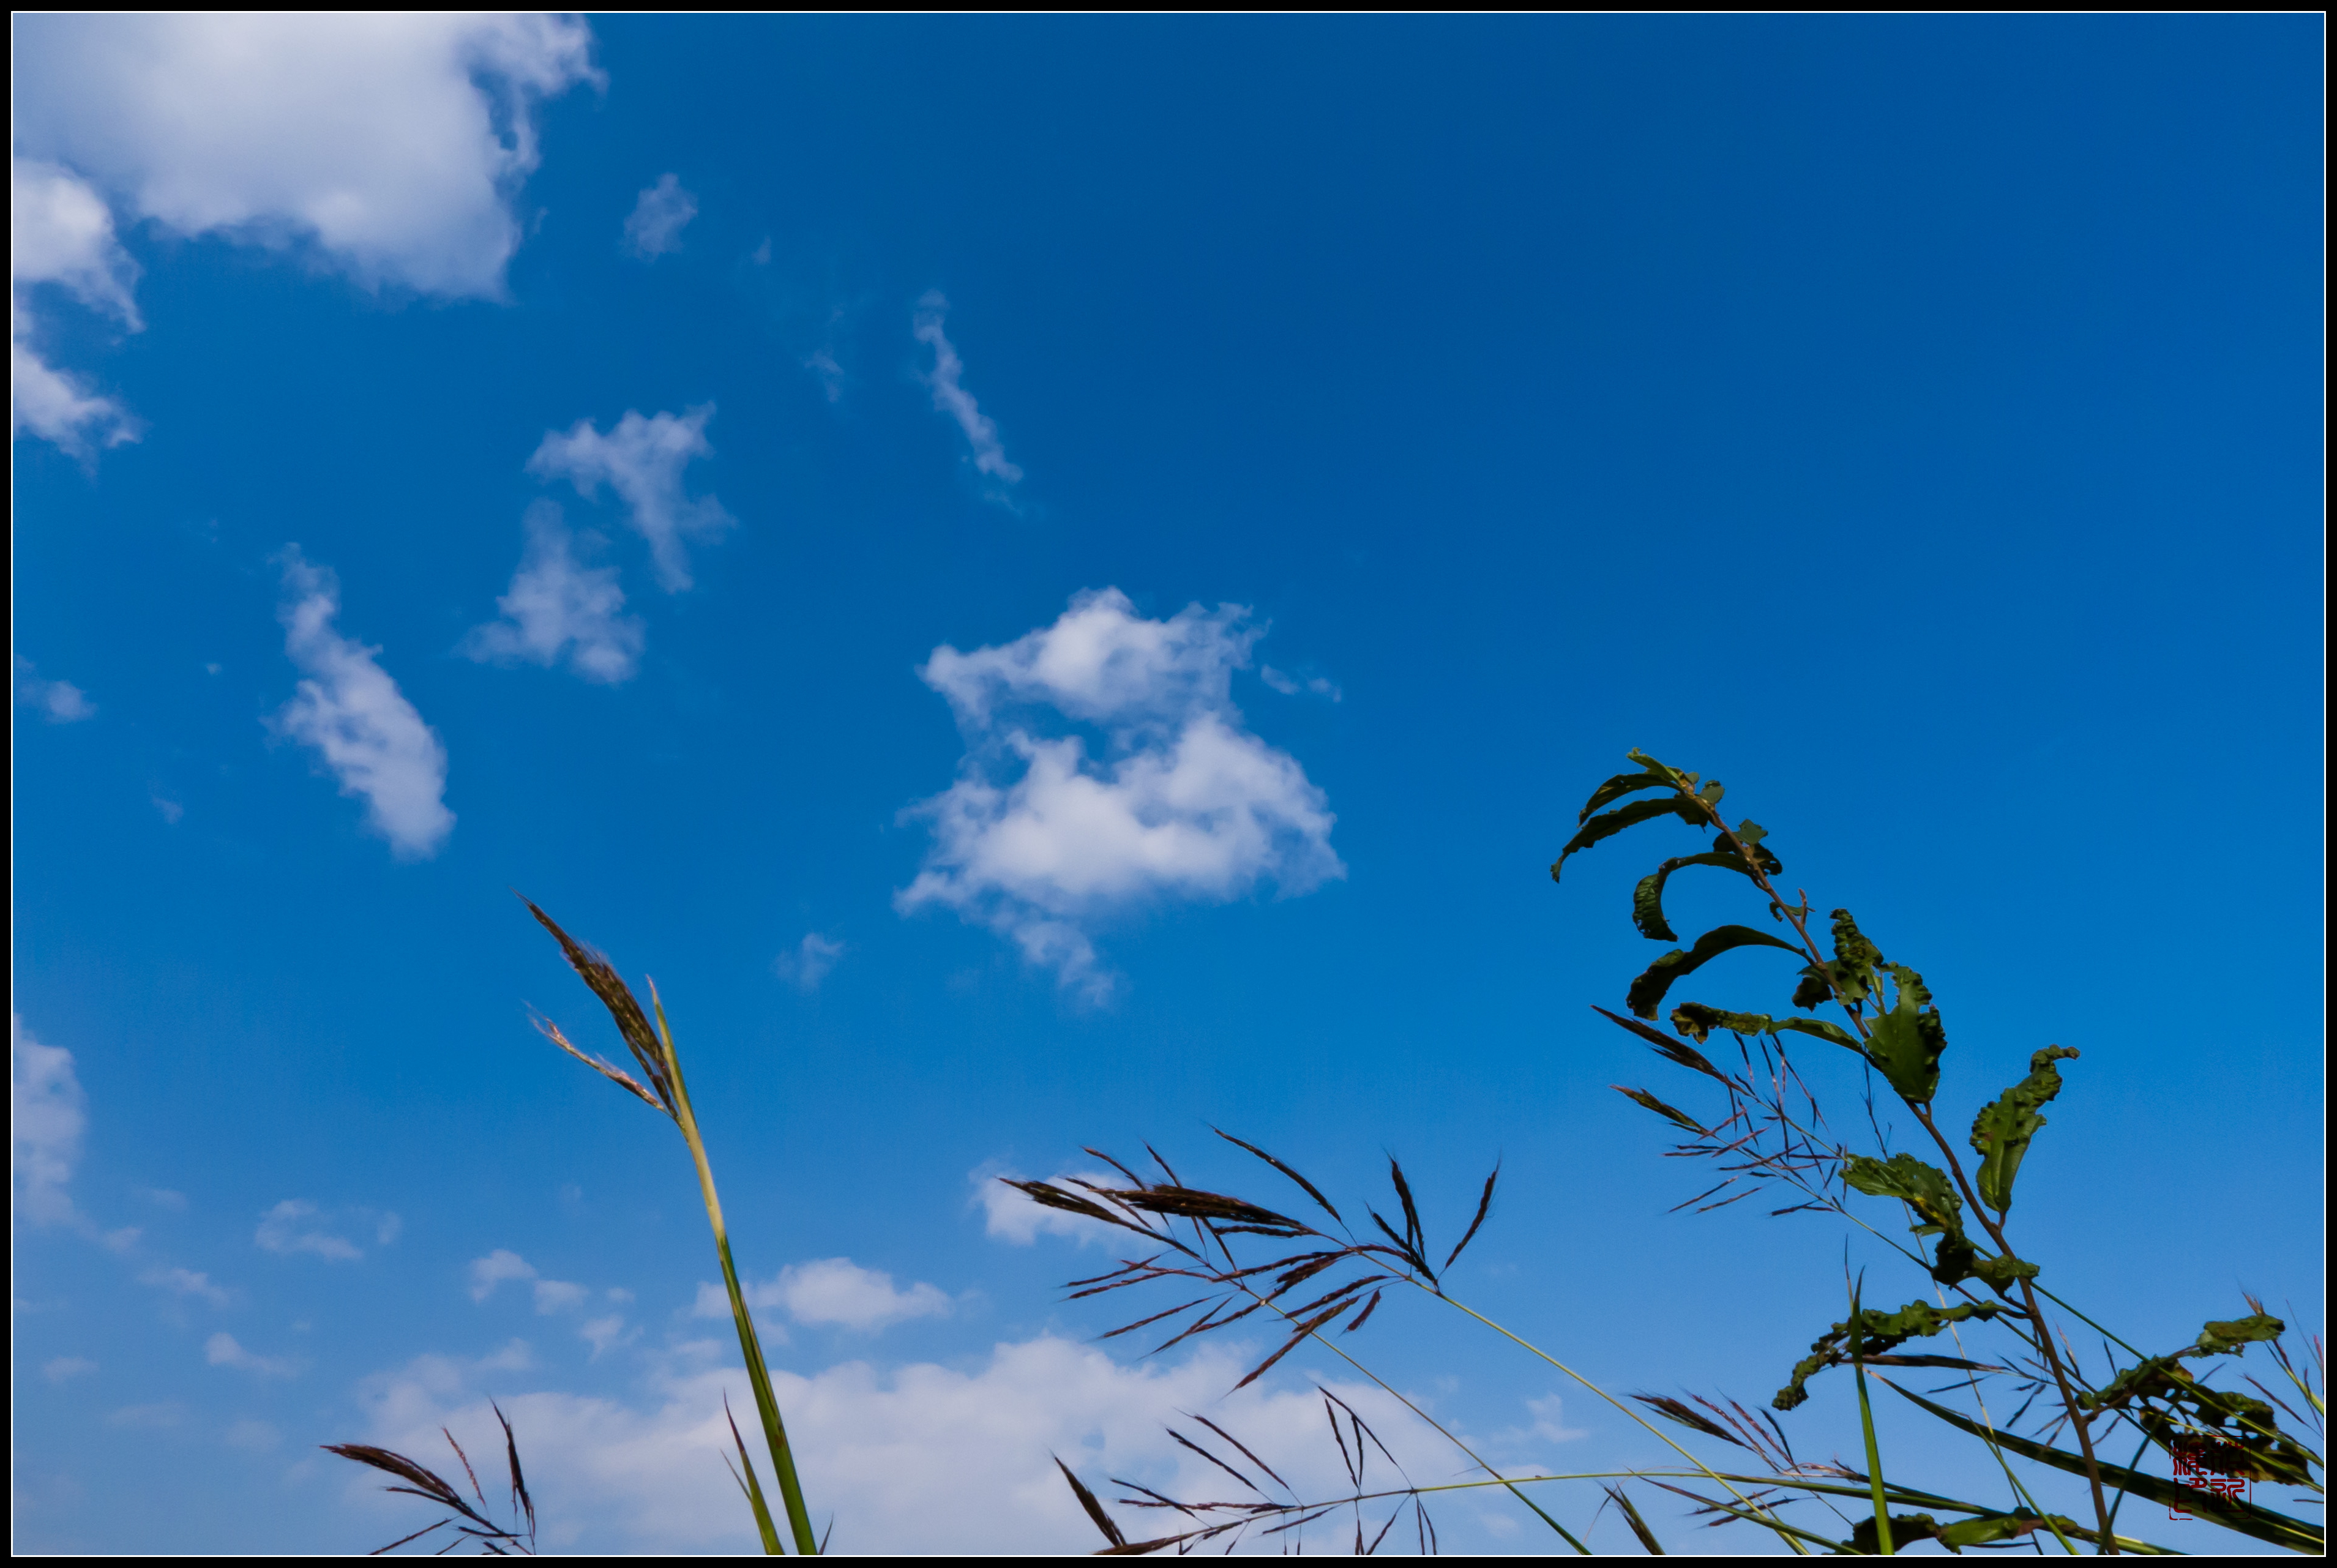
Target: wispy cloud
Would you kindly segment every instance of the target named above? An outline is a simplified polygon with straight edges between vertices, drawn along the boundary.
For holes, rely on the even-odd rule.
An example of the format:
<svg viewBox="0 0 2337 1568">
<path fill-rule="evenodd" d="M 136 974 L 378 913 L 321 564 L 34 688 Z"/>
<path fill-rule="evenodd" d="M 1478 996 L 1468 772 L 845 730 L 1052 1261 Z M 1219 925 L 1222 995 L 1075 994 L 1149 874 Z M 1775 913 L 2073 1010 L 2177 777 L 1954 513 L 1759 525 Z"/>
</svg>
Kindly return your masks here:
<svg viewBox="0 0 2337 1568">
<path fill-rule="evenodd" d="M 680 415 L 664 412 L 647 418 L 630 409 L 606 434 L 583 419 L 566 433 L 549 433 L 528 463 L 528 472 L 548 481 L 565 479 L 588 501 L 607 482 L 628 506 L 628 523 L 648 541 L 660 585 L 672 593 L 692 586 L 685 542 L 712 541 L 736 523 L 713 495 L 692 499 L 686 494 L 682 472 L 691 460 L 713 454 L 704 432 L 716 409 L 711 403 L 692 407 Z"/>
<path fill-rule="evenodd" d="M 614 567 L 587 568 L 576 560 L 576 541 L 566 527 L 557 503 L 538 500 L 525 515 L 526 545 L 508 592 L 497 600 L 502 618 L 472 628 L 457 650 L 475 661 L 504 664 L 528 662 L 549 667 L 563 658 L 573 671 L 588 682 L 620 684 L 635 674 L 646 638 L 640 618 L 621 614 L 626 599 Z M 589 533 L 582 541 L 588 549 L 601 541 Z"/>
<path fill-rule="evenodd" d="M 681 249 L 680 232 L 699 212 L 696 198 L 680 185 L 677 175 L 670 172 L 662 175 L 653 186 L 642 190 L 624 226 L 625 248 L 636 258 L 646 262 Z"/>
<path fill-rule="evenodd" d="M 947 1315 L 953 1309 L 952 1298 L 931 1284 L 917 1281 L 905 1290 L 895 1288 L 891 1274 L 860 1267 L 846 1258 L 833 1258 L 787 1267 L 770 1281 L 746 1283 L 741 1289 L 751 1309 L 782 1309 L 797 1324 L 837 1326 L 870 1333 L 916 1318 Z M 727 1319 L 731 1315 L 725 1290 L 710 1282 L 700 1283 L 694 1312 L 699 1318 Z"/>
<path fill-rule="evenodd" d="M 40 679 L 32 662 L 17 655 L 15 663 L 16 701 L 37 710 L 47 723 L 57 724 L 79 722 L 94 717 L 98 710 L 81 688 L 68 681 Z"/>
<path fill-rule="evenodd" d="M 1032 963 L 1056 970 L 1063 985 L 1095 1001 L 1110 996 L 1116 979 L 1100 965 L 1090 933 L 1099 924 L 1157 901 L 1227 901 L 1271 881 L 1283 894 L 1299 894 L 1345 872 L 1328 839 L 1335 818 L 1296 760 L 1250 733 L 1229 695 L 1230 672 L 1245 666 L 1260 630 L 1240 606 L 1191 607 L 1163 621 L 1142 618 L 1117 589 L 1080 593 L 1059 620 L 1006 645 L 965 652 L 942 646 L 919 673 L 951 703 L 969 745 L 956 784 L 904 813 L 929 823 L 934 840 L 918 877 L 895 899 L 903 913 L 939 905 L 1011 936 Z M 1091 757 L 1083 735 L 1048 735 L 1038 726 L 1067 720 L 1100 731 L 1102 755 Z"/>
<path fill-rule="evenodd" d="M 140 269 L 116 239 L 112 216 L 105 202 L 87 182 L 53 163 L 12 157 L 12 431 L 26 430 L 85 461 L 93 450 L 136 440 L 141 427 L 118 401 L 91 390 L 82 380 L 50 365 L 35 343 L 41 326 L 34 298 L 45 285 L 133 333 L 143 328 L 132 290 Z"/>
<path fill-rule="evenodd" d="M 26 1032 L 19 1017 L 12 1013 L 12 1212 L 34 1226 L 84 1225 L 68 1190 L 86 1125 L 85 1098 L 69 1050 L 41 1044 Z"/>
<path fill-rule="evenodd" d="M 232 1298 L 230 1291 L 213 1282 L 206 1273 L 173 1266 L 157 1266 L 145 1270 L 139 1277 L 140 1282 L 172 1294 L 200 1299 L 218 1309 L 230 1305 Z"/>
<path fill-rule="evenodd" d="M 321 1215 L 318 1205 L 307 1200 L 288 1199 L 279 1203 L 263 1216 L 255 1234 L 255 1243 L 264 1250 L 282 1255 L 309 1254 L 336 1261 L 353 1261 L 364 1256 L 363 1249 L 341 1232 L 357 1228 L 371 1228 L 376 1245 L 388 1245 L 402 1232 L 402 1222 L 398 1215 L 365 1209 L 340 1211 L 337 1219 Z"/>
<path fill-rule="evenodd" d="M 75 1378 L 91 1374 L 98 1370 L 98 1362 L 85 1358 L 66 1356 L 49 1359 L 42 1363 L 41 1369 L 44 1378 L 53 1384 L 61 1384 Z"/>
<path fill-rule="evenodd" d="M 279 555 L 285 593 L 278 616 L 286 628 L 286 653 L 303 675 L 294 696 L 269 722 L 277 734 L 312 748 L 346 794 L 367 801 L 368 826 L 386 839 L 399 858 L 424 858 L 435 853 L 454 827 L 455 817 L 443 803 L 448 759 L 443 745 L 376 659 L 380 651 L 340 635 L 334 623 L 340 609 L 338 582 L 328 569 L 310 565 L 294 544 Z"/>
<path fill-rule="evenodd" d="M 1260 667 L 1260 679 L 1270 688 L 1285 696 L 1309 695 L 1322 696 L 1335 704 L 1343 700 L 1343 692 L 1337 685 L 1323 677 L 1298 677 L 1267 665 Z"/>
<path fill-rule="evenodd" d="M 1023 470 L 1007 459 L 994 421 L 981 412 L 976 400 L 963 385 L 963 364 L 944 329 L 949 301 L 938 291 L 930 291 L 921 298 L 913 320 L 914 336 L 933 349 L 935 362 L 924 378 L 932 391 L 934 408 L 953 417 L 969 443 L 977 471 L 1010 485 L 1022 480 Z"/>
<path fill-rule="evenodd" d="M 230 1334 L 221 1331 L 212 1334 L 205 1343 L 205 1359 L 210 1365 L 242 1370 L 264 1378 L 291 1378 L 299 1370 L 298 1363 L 288 1359 L 264 1357 L 246 1349 Z"/>
<path fill-rule="evenodd" d="M 816 932 L 807 933 L 796 948 L 779 956 L 774 966 L 777 973 L 807 993 L 816 990 L 822 981 L 848 950 L 846 943 Z"/>
</svg>

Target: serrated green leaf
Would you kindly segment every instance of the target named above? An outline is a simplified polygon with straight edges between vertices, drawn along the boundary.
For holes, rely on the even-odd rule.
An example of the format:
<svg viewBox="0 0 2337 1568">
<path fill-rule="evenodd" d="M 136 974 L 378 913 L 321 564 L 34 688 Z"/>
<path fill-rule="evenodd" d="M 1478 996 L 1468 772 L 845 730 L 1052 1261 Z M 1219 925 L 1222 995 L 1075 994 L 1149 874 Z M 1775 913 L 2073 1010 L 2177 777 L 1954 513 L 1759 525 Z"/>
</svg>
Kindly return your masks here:
<svg viewBox="0 0 2337 1568">
<path fill-rule="evenodd" d="M 2064 1086 L 2054 1062 L 2080 1055 L 2075 1048 L 2055 1045 L 2032 1054 L 2029 1076 L 1982 1108 L 1971 1127 L 1970 1144 L 1982 1156 L 1976 1184 L 1981 1201 L 2000 1213 L 2008 1212 L 2016 1175 L 2034 1135 L 2047 1123 L 2038 1108 L 2055 1098 Z"/>
<path fill-rule="evenodd" d="M 1569 839 L 1550 868 L 1553 881 L 1559 881 L 1564 861 L 1569 856 L 1637 823 L 1671 813 L 1696 826 L 1705 825 L 1698 807 L 1692 799 L 1676 794 L 1664 799 L 1634 802 L 1590 819 Z"/>
<path fill-rule="evenodd" d="M 1925 1222 L 1914 1232 L 1920 1235 L 1945 1232 L 1961 1233 L 1961 1199 L 1944 1172 L 1902 1152 L 1886 1162 L 1862 1155 L 1851 1155 L 1843 1162 L 1843 1177 L 1848 1185 L 1869 1195 L 1899 1199 L 1916 1210 Z"/>
<path fill-rule="evenodd" d="M 1942 1023 L 1920 975 L 1904 965 L 1886 966 L 1898 989 L 1893 1007 L 1875 1018 L 1866 1049 L 1868 1057 L 1903 1098 L 1915 1105 L 1928 1104 L 1936 1093 L 1940 1075 L 1938 1062 L 1947 1044 Z"/>
<path fill-rule="evenodd" d="M 1646 1091 L 1618 1085 L 1609 1086 L 1644 1107 L 1667 1118 L 1686 1129 L 1701 1136 L 1708 1131 L 1691 1117 Z"/>
<path fill-rule="evenodd" d="M 1686 952 L 1677 949 L 1662 956 L 1631 983 L 1626 997 L 1628 1009 L 1643 1019 L 1656 1017 L 1656 1009 L 1673 983 L 1720 954 L 1741 947 L 1755 945 L 1777 948 L 1798 954 L 1801 950 L 1785 941 L 1752 928 L 1728 924 L 1704 933 Z"/>
<path fill-rule="evenodd" d="M 2007 1254 L 1978 1258 L 1970 1266 L 1970 1272 L 2000 1292 L 2008 1291 L 2019 1280 L 2035 1278 L 2040 1271 L 2039 1265 Z"/>
<path fill-rule="evenodd" d="M 1651 940 L 1677 940 L 1677 935 L 1666 920 L 1660 906 L 1664 890 L 1670 876 L 1677 871 L 1691 865 L 1709 865 L 1732 870 L 1749 878 L 1752 873 L 1745 862 L 1731 851 L 1713 851 L 1697 854 L 1668 859 L 1636 886 L 1633 901 L 1633 921 L 1641 933 Z"/>
<path fill-rule="evenodd" d="M 1731 1012 L 1691 1001 L 1675 1007 L 1670 1015 L 1670 1021 L 1676 1029 L 1703 1045 L 1714 1029 L 1724 1029 L 1741 1034 L 1766 1034 L 1774 1032 L 1775 1024 L 1767 1015 Z"/>
<path fill-rule="evenodd" d="M 1616 775 L 1604 782 L 1592 793 L 1579 814 L 1578 823 L 1587 822 L 1592 814 L 1613 801 L 1643 789 L 1671 787 L 1671 779 L 1665 774 L 1653 772 L 1639 772 Z"/>
<path fill-rule="evenodd" d="M 2005 1309 L 1992 1301 L 1961 1303 L 1942 1310 L 1920 1300 L 1887 1315 L 1862 1309 L 1853 1314 L 1861 1357 L 1883 1355 L 1912 1338 L 1934 1336 L 1954 1322 L 1991 1318 Z M 1774 1407 L 1782 1411 L 1794 1408 L 1808 1398 L 1804 1386 L 1811 1376 L 1846 1360 L 1853 1321 L 1837 1322 L 1812 1346 L 1813 1354 L 1796 1365 L 1788 1384 L 1773 1399 Z"/>
<path fill-rule="evenodd" d="M 2266 1314 L 2258 1313 L 2238 1320 L 2212 1320 L 2205 1324 L 2196 1342 L 2199 1352 L 2207 1355 L 2238 1353 L 2246 1343 L 2276 1340 L 2286 1329 L 2283 1320 Z"/>
<path fill-rule="evenodd" d="M 1885 961 L 1877 947 L 1862 933 L 1846 908 L 1832 911 L 1835 958 L 1827 967 L 1826 978 L 1835 997 L 1846 1005 L 1856 1005 L 1877 986 L 1876 972 Z"/>
</svg>

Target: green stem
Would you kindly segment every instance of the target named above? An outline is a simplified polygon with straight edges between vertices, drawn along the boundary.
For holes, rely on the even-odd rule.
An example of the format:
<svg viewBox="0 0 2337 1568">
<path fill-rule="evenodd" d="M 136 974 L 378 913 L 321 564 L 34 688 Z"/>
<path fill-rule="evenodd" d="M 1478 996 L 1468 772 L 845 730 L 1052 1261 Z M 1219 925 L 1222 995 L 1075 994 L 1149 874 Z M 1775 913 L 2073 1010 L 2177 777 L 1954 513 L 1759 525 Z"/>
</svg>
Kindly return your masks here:
<svg viewBox="0 0 2337 1568">
<path fill-rule="evenodd" d="M 1848 1329 L 1848 1350 L 1855 1373 L 1870 1487 L 1873 1505 L 1878 1549 L 1882 1555 L 1895 1555 L 1886 1495 L 1860 1341 L 1860 1300 L 1853 1290 Z"/>
<path fill-rule="evenodd" d="M 693 1158 L 742 1352 L 797 1551 L 803 1555 L 816 1555 L 819 1553 L 768 1371 L 736 1271 L 722 1212 L 701 1136 L 683 1080 L 670 1031 L 652 982 L 652 998 L 674 1094 L 676 1118 Z M 767 1543 L 767 1549 L 777 1546 L 775 1538 Z"/>
</svg>

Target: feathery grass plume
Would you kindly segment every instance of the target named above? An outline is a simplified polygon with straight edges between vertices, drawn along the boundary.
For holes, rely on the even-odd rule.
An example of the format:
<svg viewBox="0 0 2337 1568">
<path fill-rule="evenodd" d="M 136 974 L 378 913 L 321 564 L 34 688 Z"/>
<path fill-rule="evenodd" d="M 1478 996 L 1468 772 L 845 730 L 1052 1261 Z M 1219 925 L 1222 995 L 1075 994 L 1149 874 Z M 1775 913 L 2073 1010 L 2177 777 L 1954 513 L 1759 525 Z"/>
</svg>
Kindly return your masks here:
<svg viewBox="0 0 2337 1568">
<path fill-rule="evenodd" d="M 538 1016 L 536 1025 L 556 1046 L 675 1121 L 690 1153 L 711 1230 L 740 1347 L 796 1551 L 804 1555 L 819 1554 L 824 1544 L 813 1531 L 788 1440 L 755 1327 L 741 1290 L 716 1187 L 669 1024 L 652 980 L 647 1011 L 606 958 L 572 939 L 541 908 L 523 898 L 530 912 L 555 939 L 567 960 L 608 1011 L 647 1082 L 576 1047 L 550 1019 Z M 742 1442 L 738 1451 L 746 1471 L 739 1483 L 751 1506 L 766 1553 L 783 1554 L 785 1550 Z"/>
<path fill-rule="evenodd" d="M 454 1513 L 368 1553 L 384 1554 L 450 1527 L 456 1532 L 432 1554 L 442 1555 L 466 1543 L 475 1544 L 482 1555 L 535 1555 L 536 1514 L 524 1480 L 510 1420 L 491 1399 L 491 1403 L 505 1437 L 512 1521 L 508 1526 L 496 1524 L 488 1514 L 489 1506 L 469 1459 L 449 1429 L 441 1431 L 457 1456 L 478 1505 L 474 1510 L 460 1490 L 416 1461 L 386 1448 L 363 1444 L 322 1445 L 325 1451 L 391 1475 L 406 1484 L 384 1487 L 385 1491 L 413 1495 Z"/>
</svg>

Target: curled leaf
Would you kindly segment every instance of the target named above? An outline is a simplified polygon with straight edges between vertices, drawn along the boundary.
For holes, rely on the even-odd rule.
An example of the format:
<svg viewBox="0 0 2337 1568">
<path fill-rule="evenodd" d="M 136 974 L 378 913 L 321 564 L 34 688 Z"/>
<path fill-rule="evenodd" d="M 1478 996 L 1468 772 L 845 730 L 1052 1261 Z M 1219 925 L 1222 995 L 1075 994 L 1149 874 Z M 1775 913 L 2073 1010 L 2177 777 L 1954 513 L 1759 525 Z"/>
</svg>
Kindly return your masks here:
<svg viewBox="0 0 2337 1568">
<path fill-rule="evenodd" d="M 1861 1359 L 1875 1359 L 1912 1339 L 1935 1335 L 1954 1322 L 1993 1317 L 2004 1310 L 1999 1303 L 1989 1301 L 1961 1303 L 1942 1310 L 1920 1300 L 1889 1314 L 1861 1309 L 1849 1320 L 1836 1323 L 1812 1346 L 1813 1354 L 1796 1365 L 1787 1386 L 1778 1391 L 1772 1404 L 1780 1411 L 1791 1410 L 1807 1400 L 1805 1386 L 1808 1378 L 1829 1367 L 1845 1363 L 1854 1328 Z"/>
<path fill-rule="evenodd" d="M 2056 1045 L 2032 1054 L 2029 1075 L 1980 1111 L 1970 1131 L 1970 1145 L 1983 1156 L 1976 1183 L 1980 1200 L 2001 1213 L 2009 1210 L 2015 1177 L 2034 1135 L 2047 1123 L 2038 1108 L 2055 1098 L 2064 1085 L 2055 1065 L 2058 1059 L 2078 1057 L 2077 1049 Z"/>
<path fill-rule="evenodd" d="M 1947 1043 L 1941 1017 L 1919 973 L 1902 965 L 1887 965 L 1898 990 L 1892 1008 L 1875 1018 L 1865 1053 L 1898 1093 L 1912 1104 L 1928 1104 L 1936 1094 L 1939 1079 L 1939 1059 Z"/>
<path fill-rule="evenodd" d="M 1668 814 L 1677 815 L 1693 826 L 1705 826 L 1703 808 L 1691 797 L 1675 794 L 1665 798 L 1635 802 L 1588 820 L 1567 842 L 1550 869 L 1553 881 L 1559 881 L 1565 859 L 1637 823 Z"/>
<path fill-rule="evenodd" d="M 1705 933 L 1686 951 L 1677 949 L 1660 957 L 1632 982 L 1626 996 L 1628 1009 L 1641 1018 L 1652 1018 L 1671 984 L 1723 953 L 1741 947 L 1756 945 L 1775 948 L 1797 954 L 1802 950 L 1788 942 L 1755 929 L 1739 925 L 1725 925 Z"/>
</svg>

